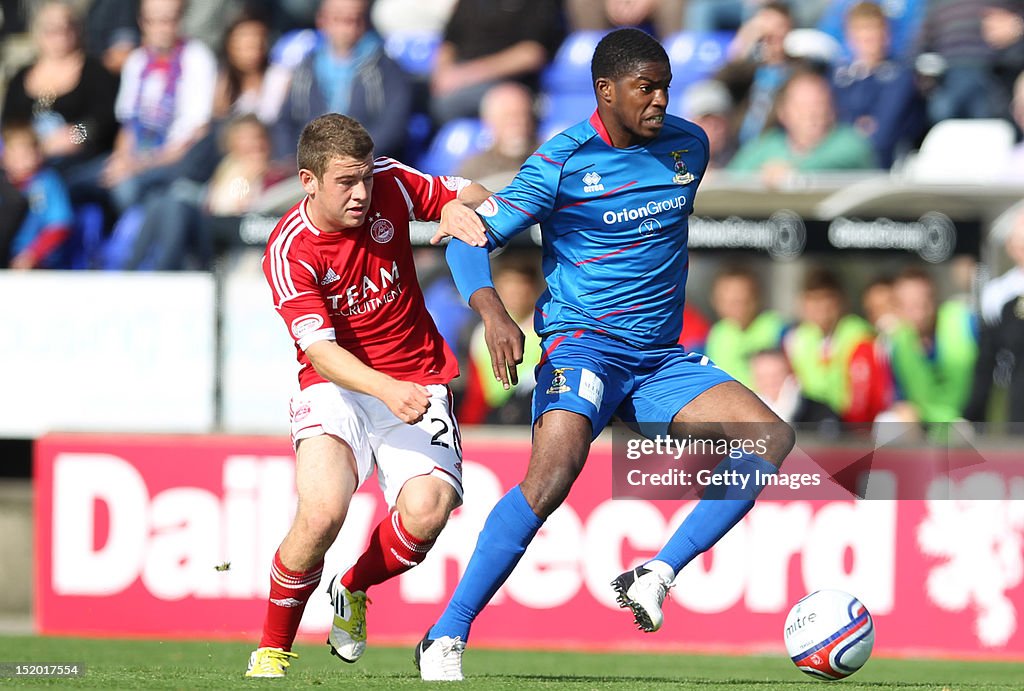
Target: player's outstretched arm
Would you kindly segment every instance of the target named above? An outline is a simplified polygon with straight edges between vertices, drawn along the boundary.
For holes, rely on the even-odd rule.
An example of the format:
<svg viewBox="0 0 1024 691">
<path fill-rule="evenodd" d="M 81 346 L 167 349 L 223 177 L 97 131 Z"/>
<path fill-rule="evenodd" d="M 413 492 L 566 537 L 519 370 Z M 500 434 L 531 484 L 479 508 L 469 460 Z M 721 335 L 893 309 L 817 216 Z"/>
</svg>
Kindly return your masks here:
<svg viewBox="0 0 1024 691">
<path fill-rule="evenodd" d="M 371 395 L 381 400 L 399 419 L 408 424 L 414 424 L 422 418 L 429 405 L 429 393 L 425 387 L 412 382 L 397 380 L 366 365 L 354 355 L 333 341 L 323 340 L 312 343 L 306 349 L 306 354 L 316 371 L 324 378 L 344 388 Z"/>
<path fill-rule="evenodd" d="M 508 313 L 502 301 L 493 287 L 481 287 L 470 296 L 469 305 L 481 316 L 485 331 L 485 340 L 490 354 L 493 372 L 496 379 L 501 382 L 506 390 L 518 383 L 517 365 L 522 364 L 525 339 L 525 335 Z"/>
<path fill-rule="evenodd" d="M 484 225 L 474 210 L 493 193 L 477 183 L 471 183 L 459 191 L 457 199 L 449 202 L 442 208 L 440 222 L 437 231 L 430 241 L 432 245 L 437 245 L 446 237 L 457 238 L 472 246 L 481 247 L 485 246 L 487 242 Z"/>
</svg>

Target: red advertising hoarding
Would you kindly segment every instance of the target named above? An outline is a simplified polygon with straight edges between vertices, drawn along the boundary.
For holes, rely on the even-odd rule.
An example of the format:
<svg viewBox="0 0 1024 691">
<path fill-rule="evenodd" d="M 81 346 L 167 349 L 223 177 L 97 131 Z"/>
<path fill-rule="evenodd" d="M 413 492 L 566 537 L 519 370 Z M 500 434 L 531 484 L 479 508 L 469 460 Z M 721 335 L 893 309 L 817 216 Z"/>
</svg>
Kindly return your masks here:
<svg viewBox="0 0 1024 691">
<path fill-rule="evenodd" d="M 616 607 L 609 582 L 618 572 L 654 554 L 694 502 L 612 499 L 612 446 L 598 443 L 566 504 L 545 525 L 515 572 L 473 628 L 475 645 L 714 650 L 781 650 L 783 621 L 790 605 L 809 591 L 833 587 L 856 594 L 876 617 L 877 652 L 1024 659 L 1024 465 L 1001 462 L 962 471 L 949 487 L 984 484 L 987 500 L 899 500 L 807 499 L 761 501 L 725 539 L 680 574 L 667 602 L 665 626 L 654 636 L 634 631 L 629 613 Z M 293 456 L 286 439 L 245 437 L 51 436 L 39 440 L 36 452 L 36 619 L 40 633 L 67 634 L 257 638 L 265 607 L 270 559 L 294 512 Z M 368 622 L 370 642 L 415 642 L 441 611 L 469 557 L 488 511 L 509 486 L 521 479 L 529 450 L 528 441 L 469 436 L 465 441 L 465 505 L 455 513 L 427 560 L 414 570 L 373 590 Z M 362 551 L 370 531 L 386 510 L 372 481 L 355 496 L 343 533 L 326 559 L 325 575 L 345 567 Z M 326 594 L 310 600 L 302 632 L 321 640 L 332 615 Z"/>
</svg>

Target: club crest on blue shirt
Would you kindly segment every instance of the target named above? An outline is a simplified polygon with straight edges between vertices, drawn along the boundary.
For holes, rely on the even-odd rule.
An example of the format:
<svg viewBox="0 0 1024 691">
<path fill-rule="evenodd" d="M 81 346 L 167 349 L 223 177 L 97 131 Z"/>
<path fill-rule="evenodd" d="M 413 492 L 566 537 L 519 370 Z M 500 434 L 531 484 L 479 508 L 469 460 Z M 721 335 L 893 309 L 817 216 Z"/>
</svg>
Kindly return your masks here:
<svg viewBox="0 0 1024 691">
<path fill-rule="evenodd" d="M 674 161 L 674 170 L 673 183 L 681 185 L 686 185 L 694 181 L 696 177 L 692 172 L 688 171 L 686 164 L 681 155 L 688 152 L 686 149 L 669 152 Z"/>
<path fill-rule="evenodd" d="M 553 371 L 553 377 L 550 385 L 546 391 L 546 394 L 558 394 L 570 391 L 571 389 L 564 374 L 565 371 L 575 369 L 573 368 L 559 368 L 554 370 Z"/>
</svg>

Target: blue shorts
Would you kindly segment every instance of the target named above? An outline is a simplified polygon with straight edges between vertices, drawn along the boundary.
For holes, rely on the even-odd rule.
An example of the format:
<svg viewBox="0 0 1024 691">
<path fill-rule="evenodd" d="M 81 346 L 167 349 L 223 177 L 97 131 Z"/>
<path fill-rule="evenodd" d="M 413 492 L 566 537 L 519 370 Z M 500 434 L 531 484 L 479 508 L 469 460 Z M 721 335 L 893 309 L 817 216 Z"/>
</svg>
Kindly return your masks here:
<svg viewBox="0 0 1024 691">
<path fill-rule="evenodd" d="M 642 350 L 603 335 L 585 331 L 568 334 L 552 334 L 542 339 L 543 356 L 536 370 L 536 385 L 533 398 L 533 421 L 546 412 L 558 409 L 576 412 L 590 418 L 595 439 L 614 416 L 638 428 L 647 437 L 667 433 L 669 425 L 680 409 L 706 390 L 734 379 L 701 353 L 689 352 L 677 345 Z"/>
</svg>

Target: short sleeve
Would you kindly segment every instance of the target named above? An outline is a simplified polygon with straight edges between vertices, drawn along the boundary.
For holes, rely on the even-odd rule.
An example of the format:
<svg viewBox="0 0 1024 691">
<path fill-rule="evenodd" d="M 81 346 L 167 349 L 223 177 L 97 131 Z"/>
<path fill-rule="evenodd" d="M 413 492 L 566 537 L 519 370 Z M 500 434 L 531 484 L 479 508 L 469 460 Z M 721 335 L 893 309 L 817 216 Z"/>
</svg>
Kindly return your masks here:
<svg viewBox="0 0 1024 691">
<path fill-rule="evenodd" d="M 457 199 L 460 191 L 470 184 L 469 180 L 456 176 L 432 176 L 391 158 L 382 157 L 375 160 L 375 174 L 388 173 L 374 184 L 396 184 L 407 205 L 410 220 L 435 221 L 440 220 L 441 208 L 450 201 Z"/>
<path fill-rule="evenodd" d="M 273 295 L 275 308 L 283 319 L 296 346 L 304 351 L 313 343 L 323 340 L 335 340 L 336 334 L 331 322 L 326 305 L 320 293 L 318 282 L 313 268 L 307 263 L 292 255 L 289 250 L 281 250 L 287 243 L 272 242 L 263 259 L 263 269 Z"/>
</svg>

